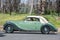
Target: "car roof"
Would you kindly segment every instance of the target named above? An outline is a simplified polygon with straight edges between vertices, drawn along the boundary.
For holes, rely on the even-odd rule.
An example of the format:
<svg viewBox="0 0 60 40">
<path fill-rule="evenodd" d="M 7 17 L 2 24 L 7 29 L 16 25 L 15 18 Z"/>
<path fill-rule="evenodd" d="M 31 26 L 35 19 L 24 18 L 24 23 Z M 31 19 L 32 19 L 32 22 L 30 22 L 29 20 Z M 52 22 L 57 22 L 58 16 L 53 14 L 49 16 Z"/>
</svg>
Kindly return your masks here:
<svg viewBox="0 0 60 40">
<path fill-rule="evenodd" d="M 44 18 L 41 16 L 26 16 L 28 17 L 32 17 L 39 18 Z"/>
</svg>

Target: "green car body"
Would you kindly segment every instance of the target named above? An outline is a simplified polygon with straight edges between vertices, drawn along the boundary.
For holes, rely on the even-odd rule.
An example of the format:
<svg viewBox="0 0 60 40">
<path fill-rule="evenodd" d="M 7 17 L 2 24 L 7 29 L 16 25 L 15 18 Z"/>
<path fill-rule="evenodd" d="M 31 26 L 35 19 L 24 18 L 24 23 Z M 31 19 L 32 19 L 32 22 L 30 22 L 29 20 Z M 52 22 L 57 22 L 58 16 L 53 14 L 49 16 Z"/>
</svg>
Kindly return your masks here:
<svg viewBox="0 0 60 40">
<path fill-rule="evenodd" d="M 49 27 L 49 31 L 54 31 L 54 32 L 57 32 L 57 30 L 53 24 L 49 23 L 50 22 L 42 23 L 40 22 L 40 16 L 29 16 L 29 17 L 25 18 L 29 20 L 24 20 L 24 21 L 8 21 L 4 24 L 4 31 L 6 29 L 7 25 L 12 25 L 13 30 L 15 31 L 15 30 L 22 31 L 22 30 L 29 30 L 30 31 L 34 30 L 34 31 L 41 31 L 43 27 L 45 27 L 46 26 L 47 27 L 48 26 Z M 27 18 L 33 18 L 34 20 L 32 21 Z M 35 19 L 37 19 L 36 21 Z M 36 18 L 34 19 L 34 18 Z M 42 18 L 43 18 L 43 17 Z M 34 20 L 35 20 L 35 21 Z M 46 21 L 46 20 L 45 21 Z"/>
</svg>

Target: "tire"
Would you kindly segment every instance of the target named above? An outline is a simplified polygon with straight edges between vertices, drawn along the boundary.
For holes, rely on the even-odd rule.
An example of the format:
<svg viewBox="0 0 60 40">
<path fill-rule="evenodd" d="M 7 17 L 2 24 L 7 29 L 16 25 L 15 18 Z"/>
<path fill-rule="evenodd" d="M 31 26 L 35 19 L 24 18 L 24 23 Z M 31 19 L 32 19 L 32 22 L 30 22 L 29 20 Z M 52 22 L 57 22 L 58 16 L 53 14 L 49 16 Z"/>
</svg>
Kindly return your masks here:
<svg viewBox="0 0 60 40">
<path fill-rule="evenodd" d="M 41 33 L 44 34 L 49 34 L 50 31 L 48 27 L 42 27 L 41 29 Z"/>
<path fill-rule="evenodd" d="M 13 33 L 13 26 L 11 25 L 7 25 L 5 28 L 5 32 L 8 33 Z"/>
</svg>

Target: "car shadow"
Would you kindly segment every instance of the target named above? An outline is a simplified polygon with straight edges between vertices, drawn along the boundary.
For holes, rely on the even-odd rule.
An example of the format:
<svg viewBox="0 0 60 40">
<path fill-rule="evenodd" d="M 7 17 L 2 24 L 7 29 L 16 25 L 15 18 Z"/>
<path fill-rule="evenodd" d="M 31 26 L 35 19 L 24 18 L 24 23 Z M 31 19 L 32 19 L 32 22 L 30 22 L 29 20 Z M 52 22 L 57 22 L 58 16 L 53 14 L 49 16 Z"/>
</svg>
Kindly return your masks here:
<svg viewBox="0 0 60 40">
<path fill-rule="evenodd" d="M 2 33 L 0 33 L 0 37 L 4 37 L 5 35 Z"/>
<path fill-rule="evenodd" d="M 41 32 L 15 32 L 13 33 L 5 33 L 8 34 L 38 34 L 42 35 L 42 34 Z M 50 33 L 48 34 L 43 34 L 44 35 L 57 35 L 57 33 Z"/>
<path fill-rule="evenodd" d="M 35 32 L 16 32 L 12 33 L 5 33 L 8 34 L 42 34 L 38 32 L 39 33 Z"/>
</svg>

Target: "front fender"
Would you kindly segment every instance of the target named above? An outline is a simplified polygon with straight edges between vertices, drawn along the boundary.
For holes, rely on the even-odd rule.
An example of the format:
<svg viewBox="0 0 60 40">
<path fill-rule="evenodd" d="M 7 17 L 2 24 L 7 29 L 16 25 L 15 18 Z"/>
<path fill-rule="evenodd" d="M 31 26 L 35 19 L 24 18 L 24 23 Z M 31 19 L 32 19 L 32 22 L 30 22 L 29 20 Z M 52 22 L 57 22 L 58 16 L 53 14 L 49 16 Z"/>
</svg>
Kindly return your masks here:
<svg viewBox="0 0 60 40">
<path fill-rule="evenodd" d="M 15 30 L 23 30 L 19 28 L 13 23 L 11 22 L 6 22 L 3 26 L 4 31 L 7 25 L 12 25 L 14 31 Z"/>
<path fill-rule="evenodd" d="M 12 23 L 8 22 L 6 22 L 3 26 L 4 31 L 5 30 L 6 26 Z"/>
</svg>

